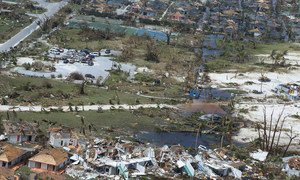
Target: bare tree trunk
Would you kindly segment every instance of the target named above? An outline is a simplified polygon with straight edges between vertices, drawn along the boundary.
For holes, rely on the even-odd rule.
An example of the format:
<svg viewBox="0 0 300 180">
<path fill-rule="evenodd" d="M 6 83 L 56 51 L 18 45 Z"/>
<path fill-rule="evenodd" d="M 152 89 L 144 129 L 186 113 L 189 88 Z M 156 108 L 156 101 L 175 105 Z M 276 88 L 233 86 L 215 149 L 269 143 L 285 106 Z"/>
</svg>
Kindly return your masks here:
<svg viewBox="0 0 300 180">
<path fill-rule="evenodd" d="M 257 127 L 259 140 L 260 148 L 263 149 L 262 147 L 262 143 L 261 140 L 262 140 L 260 132 L 260 125 L 258 122 L 256 125 Z"/>
<path fill-rule="evenodd" d="M 267 143 L 267 150 L 269 147 L 271 137 L 272 125 L 273 120 L 274 108 L 271 114 L 271 116 L 269 128 L 269 133 Z"/>
<path fill-rule="evenodd" d="M 79 94 L 83 95 L 84 94 L 85 94 L 84 88 L 85 90 L 85 85 L 86 81 L 83 81 L 83 82 L 80 87 L 79 92 Z"/>
<path fill-rule="evenodd" d="M 171 37 L 171 31 L 166 33 L 167 39 L 167 45 L 170 45 Z"/>
<path fill-rule="evenodd" d="M 290 134 L 291 135 L 288 135 L 290 139 L 288 144 L 283 154 L 283 158 L 285 156 L 293 140 L 297 137 L 298 137 L 298 134 L 294 135 L 293 134 L 293 128 L 291 125 Z"/>
<path fill-rule="evenodd" d="M 284 118 L 281 124 L 278 137 L 276 145 L 276 148 L 274 149 L 278 150 L 279 143 L 281 136 L 282 130 L 285 120 L 287 117 L 288 116 L 284 117 Z"/>
<path fill-rule="evenodd" d="M 197 149 L 198 140 L 200 128 L 200 125 L 197 131 L 196 139 L 195 144 L 195 149 Z"/>
<path fill-rule="evenodd" d="M 281 112 L 282 113 L 280 113 L 275 126 L 273 134 L 272 141 L 270 145 L 270 150 L 271 152 L 273 147 L 276 131 L 277 133 L 277 128 L 279 123 L 284 111 L 285 107 L 286 106 L 284 106 Z"/>
<path fill-rule="evenodd" d="M 265 150 L 267 146 L 266 142 L 267 144 L 267 131 L 266 133 L 267 129 L 267 120 L 266 113 L 266 109 L 265 105 L 263 110 L 264 114 L 264 118 L 263 116 L 264 119 L 263 122 L 264 120 L 263 127 L 263 147 L 262 145 L 263 149 L 264 150 Z"/>
</svg>

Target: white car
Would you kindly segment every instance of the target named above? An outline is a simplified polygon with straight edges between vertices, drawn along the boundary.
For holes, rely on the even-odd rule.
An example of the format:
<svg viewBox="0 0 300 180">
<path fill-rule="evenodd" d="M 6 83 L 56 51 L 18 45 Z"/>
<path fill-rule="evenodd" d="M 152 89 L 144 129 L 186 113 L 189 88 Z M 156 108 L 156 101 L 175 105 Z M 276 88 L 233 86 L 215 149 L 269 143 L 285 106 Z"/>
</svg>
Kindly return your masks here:
<svg viewBox="0 0 300 180">
<path fill-rule="evenodd" d="M 50 54 L 59 55 L 60 55 L 60 54 L 59 50 L 55 48 L 51 48 L 49 51 Z"/>
<path fill-rule="evenodd" d="M 90 55 L 92 55 L 96 57 L 102 56 L 101 55 L 101 53 L 99 52 L 91 52 Z"/>
</svg>

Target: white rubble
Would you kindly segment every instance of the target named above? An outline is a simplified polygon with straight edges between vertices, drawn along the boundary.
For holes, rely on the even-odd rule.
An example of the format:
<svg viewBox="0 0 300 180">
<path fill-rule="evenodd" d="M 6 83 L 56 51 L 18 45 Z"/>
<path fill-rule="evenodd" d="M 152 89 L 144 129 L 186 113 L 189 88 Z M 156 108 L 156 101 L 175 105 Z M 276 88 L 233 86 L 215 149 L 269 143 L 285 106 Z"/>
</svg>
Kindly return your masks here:
<svg viewBox="0 0 300 180">
<path fill-rule="evenodd" d="M 251 157 L 256 160 L 263 161 L 265 161 L 267 157 L 268 153 L 269 152 L 263 151 L 259 149 L 258 151 L 250 153 L 250 157 Z"/>
</svg>

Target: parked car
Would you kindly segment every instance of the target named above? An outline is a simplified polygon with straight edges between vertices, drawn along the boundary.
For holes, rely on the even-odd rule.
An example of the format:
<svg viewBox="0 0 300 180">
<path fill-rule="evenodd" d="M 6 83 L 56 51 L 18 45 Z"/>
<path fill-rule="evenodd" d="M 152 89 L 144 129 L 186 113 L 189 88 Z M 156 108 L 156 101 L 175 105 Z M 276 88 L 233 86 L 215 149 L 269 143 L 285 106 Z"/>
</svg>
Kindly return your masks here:
<svg viewBox="0 0 300 180">
<path fill-rule="evenodd" d="M 95 57 L 97 57 L 101 56 L 101 53 L 99 52 L 93 52 L 89 54 L 93 56 Z"/>
<path fill-rule="evenodd" d="M 78 55 L 79 56 L 85 57 L 86 55 L 86 53 L 84 52 L 79 52 Z"/>
<path fill-rule="evenodd" d="M 110 54 L 111 52 L 111 50 L 110 49 L 106 49 L 105 52 L 105 54 Z"/>
<path fill-rule="evenodd" d="M 69 60 L 67 59 L 62 61 L 64 62 L 62 63 L 66 63 L 65 64 L 69 63 Z"/>
<path fill-rule="evenodd" d="M 74 64 L 76 62 L 74 61 L 76 60 L 73 59 L 69 60 L 70 65 L 71 64 Z"/>
<path fill-rule="evenodd" d="M 82 52 L 86 54 L 86 55 L 90 54 L 90 50 L 88 49 L 84 49 L 79 52 Z"/>
<path fill-rule="evenodd" d="M 85 74 L 85 77 L 87 78 L 96 79 L 94 78 L 96 77 L 91 74 Z"/>
<path fill-rule="evenodd" d="M 96 57 L 94 55 L 90 54 L 85 57 L 89 59 L 94 59 Z"/>
<path fill-rule="evenodd" d="M 68 53 L 69 52 L 75 53 L 77 51 L 74 49 L 68 49 Z"/>
<path fill-rule="evenodd" d="M 95 65 L 94 64 L 94 62 L 92 61 L 88 61 L 88 65 L 91 66 Z"/>
<path fill-rule="evenodd" d="M 65 60 L 67 60 L 67 58 L 68 57 L 64 56 L 60 59 L 64 61 Z"/>
<path fill-rule="evenodd" d="M 87 59 L 86 58 L 82 58 L 84 59 L 81 59 L 81 63 L 87 63 Z"/>
<path fill-rule="evenodd" d="M 49 53 L 52 54 L 56 55 L 60 55 L 60 52 L 55 48 L 53 48 L 49 50 Z"/>
</svg>

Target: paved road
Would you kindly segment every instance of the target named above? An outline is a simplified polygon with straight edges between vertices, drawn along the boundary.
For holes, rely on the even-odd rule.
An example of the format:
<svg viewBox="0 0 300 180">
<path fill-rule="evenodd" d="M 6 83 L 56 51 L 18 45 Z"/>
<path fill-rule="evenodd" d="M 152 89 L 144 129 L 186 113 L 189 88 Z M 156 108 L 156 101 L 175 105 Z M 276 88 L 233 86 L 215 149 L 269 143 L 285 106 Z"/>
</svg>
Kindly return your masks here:
<svg viewBox="0 0 300 180">
<path fill-rule="evenodd" d="M 47 9 L 47 12 L 44 13 L 37 16 L 38 18 L 31 24 L 23 29 L 9 40 L 2 44 L 0 44 L 0 52 L 2 52 L 9 51 L 11 48 L 16 46 L 27 37 L 32 33 L 40 27 L 37 25 L 37 21 L 41 21 L 42 23 L 44 22 L 46 18 L 44 17 L 50 17 L 54 15 L 56 13 L 63 7 L 68 4 L 68 0 L 64 0 L 60 2 L 56 3 L 49 3 L 44 1 L 46 0 L 34 0 L 39 3 L 39 7 L 40 6 Z"/>
<path fill-rule="evenodd" d="M 163 104 L 149 104 L 133 105 L 124 104 L 120 105 L 91 105 L 77 106 L 78 109 L 76 110 L 81 111 L 96 111 L 100 109 L 105 110 L 111 110 L 112 108 L 117 109 L 131 110 L 135 110 L 141 108 L 162 108 L 177 109 L 177 107 L 173 105 Z M 60 107 L 56 106 L 48 107 L 43 108 L 42 106 L 16 106 L 4 105 L 0 105 L 0 112 L 3 111 L 25 111 L 40 112 L 44 110 L 45 111 L 50 111 L 51 109 L 56 110 L 61 109 L 65 112 L 71 111 L 69 106 L 64 106 Z M 72 109 L 75 110 L 76 106 L 72 106 Z"/>
</svg>

